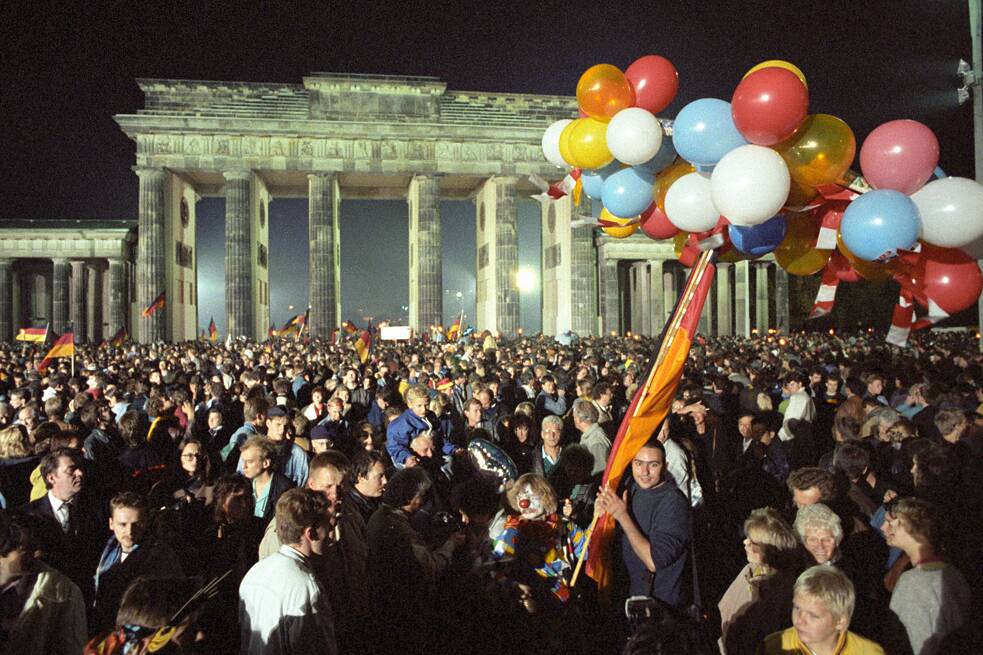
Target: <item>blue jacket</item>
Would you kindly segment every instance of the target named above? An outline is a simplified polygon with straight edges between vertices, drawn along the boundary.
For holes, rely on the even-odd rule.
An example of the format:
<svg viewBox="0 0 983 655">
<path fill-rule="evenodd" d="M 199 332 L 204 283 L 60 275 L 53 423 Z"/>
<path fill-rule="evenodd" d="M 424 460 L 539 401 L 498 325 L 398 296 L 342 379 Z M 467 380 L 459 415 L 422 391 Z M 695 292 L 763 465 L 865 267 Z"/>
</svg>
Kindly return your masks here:
<svg viewBox="0 0 983 655">
<path fill-rule="evenodd" d="M 254 436 L 263 436 L 253 424 L 247 422 L 233 433 L 228 443 L 221 449 L 220 453 L 223 461 L 228 461 L 233 450 L 241 449 L 242 445 L 250 438 Z"/>
<path fill-rule="evenodd" d="M 454 448 L 453 444 L 445 441 L 435 416 L 428 412 L 426 419 L 419 418 L 412 410 L 407 409 L 396 419 L 391 422 L 387 430 L 387 449 L 394 463 L 402 467 L 406 459 L 413 454 L 410 448 L 411 441 L 424 430 L 431 430 L 434 438 L 434 449 L 446 455 L 452 454 Z"/>
</svg>

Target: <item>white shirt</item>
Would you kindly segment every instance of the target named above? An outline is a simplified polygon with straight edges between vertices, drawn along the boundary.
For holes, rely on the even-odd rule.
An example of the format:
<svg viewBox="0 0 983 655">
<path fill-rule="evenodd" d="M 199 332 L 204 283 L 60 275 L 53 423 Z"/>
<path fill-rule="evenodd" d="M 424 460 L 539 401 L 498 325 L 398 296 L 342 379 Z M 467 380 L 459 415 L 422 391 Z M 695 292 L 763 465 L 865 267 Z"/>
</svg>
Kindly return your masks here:
<svg viewBox="0 0 983 655">
<path fill-rule="evenodd" d="M 789 419 L 798 419 L 812 422 L 815 417 L 815 406 L 813 400 L 805 390 L 801 389 L 791 395 L 784 414 L 783 424 L 779 432 L 779 438 L 783 441 L 788 441 L 794 439 L 794 435 L 786 429 Z"/>
<path fill-rule="evenodd" d="M 663 444 L 665 451 L 666 467 L 680 491 L 690 500 L 692 507 L 698 507 L 703 502 L 702 489 L 699 481 L 689 475 L 688 458 L 682 447 L 671 439 L 667 439 Z"/>
<path fill-rule="evenodd" d="M 60 500 L 49 490 L 47 494 L 54 516 L 59 523 L 63 532 L 67 533 L 70 529 L 69 521 L 68 506 L 73 503 Z"/>
<path fill-rule="evenodd" d="M 328 599 L 315 576 L 308 558 L 290 546 L 282 545 L 278 552 L 257 562 L 245 575 L 239 589 L 240 602 L 239 613 L 242 640 L 240 654 L 247 655 L 336 655 L 337 651 L 332 612 Z"/>
</svg>

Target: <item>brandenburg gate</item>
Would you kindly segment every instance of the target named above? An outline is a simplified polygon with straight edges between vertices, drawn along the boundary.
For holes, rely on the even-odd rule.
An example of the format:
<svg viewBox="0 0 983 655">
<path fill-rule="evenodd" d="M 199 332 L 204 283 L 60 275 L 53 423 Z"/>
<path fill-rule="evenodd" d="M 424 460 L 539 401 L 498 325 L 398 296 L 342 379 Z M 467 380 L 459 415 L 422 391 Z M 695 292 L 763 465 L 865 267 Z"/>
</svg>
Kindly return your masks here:
<svg viewBox="0 0 983 655">
<path fill-rule="evenodd" d="M 268 206 L 275 197 L 307 197 L 309 205 L 309 275 L 310 333 L 326 338 L 340 322 L 339 220 L 341 199 L 407 199 L 409 219 L 409 314 L 413 328 L 443 323 L 440 199 L 472 199 L 476 207 L 477 326 L 512 334 L 519 325 L 519 298 L 517 284 L 517 201 L 538 192 L 528 180 L 530 173 L 554 180 L 559 172 L 541 156 L 541 133 L 553 120 L 577 116 L 576 101 L 570 97 L 449 91 L 437 78 L 319 73 L 304 78 L 302 85 L 139 79 L 146 105 L 135 114 L 115 115 L 116 122 L 136 144 L 136 174 L 140 177 L 135 306 L 143 308 L 166 291 L 166 311 L 138 318 L 140 341 L 193 339 L 196 335 L 195 202 L 203 196 L 225 196 L 225 310 L 230 334 L 265 339 L 269 321 Z M 568 306 L 566 330 L 594 320 L 593 313 L 574 319 Z M 402 272 L 379 271 L 379 284 L 402 281 Z M 580 237 L 590 247 L 589 228 Z"/>
</svg>

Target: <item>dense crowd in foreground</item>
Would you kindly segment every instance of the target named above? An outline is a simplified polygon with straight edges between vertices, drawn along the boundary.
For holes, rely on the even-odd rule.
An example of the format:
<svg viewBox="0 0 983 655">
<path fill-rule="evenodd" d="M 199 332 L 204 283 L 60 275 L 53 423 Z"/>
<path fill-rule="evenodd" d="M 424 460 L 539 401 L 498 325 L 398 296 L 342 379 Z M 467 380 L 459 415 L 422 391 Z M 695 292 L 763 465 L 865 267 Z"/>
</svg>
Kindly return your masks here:
<svg viewBox="0 0 983 655">
<path fill-rule="evenodd" d="M 24 346 L 0 346 L 0 608 L 0 653 L 432 653 L 813 653 L 982 653 L 978 622 L 983 572 L 983 363 L 974 333 L 920 334 L 906 351 L 883 345 L 882 336 L 809 334 L 697 340 L 669 417 L 634 458 L 621 489 L 602 489 L 600 481 L 616 432 L 657 344 L 645 338 L 580 339 L 567 346 L 545 338 L 377 344 L 363 365 L 349 343 L 193 343 L 77 349 L 74 377 L 67 359 L 38 372 L 43 353 Z M 587 575 L 569 584 L 594 514 L 606 511 L 619 526 L 609 561 L 615 581 L 601 594 Z M 503 452 L 520 476 L 503 482 Z"/>
</svg>

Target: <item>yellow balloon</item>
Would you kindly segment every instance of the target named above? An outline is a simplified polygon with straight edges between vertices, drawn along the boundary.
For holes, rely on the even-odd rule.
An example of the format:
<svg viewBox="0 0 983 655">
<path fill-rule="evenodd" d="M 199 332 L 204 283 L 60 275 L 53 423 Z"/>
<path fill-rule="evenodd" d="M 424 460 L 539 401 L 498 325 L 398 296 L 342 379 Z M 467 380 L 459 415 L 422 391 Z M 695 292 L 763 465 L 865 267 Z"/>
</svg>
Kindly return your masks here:
<svg viewBox="0 0 983 655">
<path fill-rule="evenodd" d="M 813 187 L 805 186 L 793 181 L 791 184 L 788 198 L 786 199 L 785 206 L 791 208 L 803 208 L 809 205 L 818 195 L 818 191 Z"/>
<path fill-rule="evenodd" d="M 653 186 L 653 198 L 660 210 L 665 211 L 664 205 L 667 192 L 671 185 L 684 175 L 695 172 L 695 168 L 684 160 L 678 159 L 676 161 L 656 175 L 656 182 Z"/>
<path fill-rule="evenodd" d="M 678 232 L 673 238 L 674 253 L 677 258 L 678 259 L 682 253 L 684 247 L 685 247 L 689 234 L 688 232 Z"/>
<path fill-rule="evenodd" d="M 808 116 L 798 131 L 790 138 L 774 147 L 787 164 L 792 180 L 800 185 L 808 188 L 838 182 L 850 167 L 856 154 L 856 140 L 852 131 L 846 123 L 834 116 L 823 114 L 816 114 Z"/>
<path fill-rule="evenodd" d="M 612 214 L 605 208 L 602 208 L 598 221 L 603 232 L 614 238 L 627 238 L 636 232 L 639 226 L 639 217 L 623 218 L 618 217 Z"/>
<path fill-rule="evenodd" d="M 758 64 L 751 68 L 744 76 L 745 78 L 752 73 L 765 68 L 769 68 L 773 67 L 782 68 L 795 74 L 808 90 L 808 84 L 803 72 L 796 66 L 788 61 L 775 59 L 765 61 Z"/>
<path fill-rule="evenodd" d="M 832 250 L 820 250 L 815 248 L 821 225 L 820 221 L 813 212 L 802 214 L 790 214 L 787 220 L 787 230 L 785 238 L 774 252 L 775 260 L 790 274 L 800 276 L 812 275 L 823 269 L 832 254 Z"/>
<path fill-rule="evenodd" d="M 576 119 L 565 126 L 561 133 L 559 141 L 559 148 L 561 156 L 569 165 L 576 167 L 575 159 L 570 149 L 570 137 L 575 127 L 582 119 Z"/>
<path fill-rule="evenodd" d="M 893 274 L 891 263 L 885 264 L 881 264 L 860 259 L 849 250 L 842 241 L 841 234 L 837 233 L 837 248 L 843 256 L 847 259 L 859 276 L 869 281 L 885 281 L 892 278 Z"/>
<path fill-rule="evenodd" d="M 576 125 L 570 134 L 568 141 L 568 145 L 570 153 L 576 162 L 575 166 L 585 169 L 599 169 L 614 161 L 606 143 L 606 138 L 607 123 L 593 118 L 588 118 L 575 121 Z"/>
</svg>

